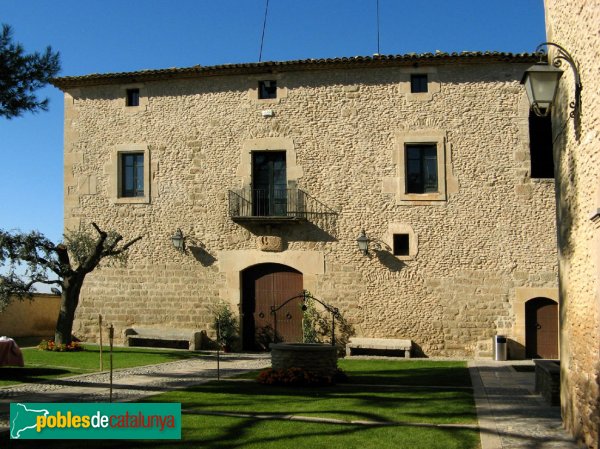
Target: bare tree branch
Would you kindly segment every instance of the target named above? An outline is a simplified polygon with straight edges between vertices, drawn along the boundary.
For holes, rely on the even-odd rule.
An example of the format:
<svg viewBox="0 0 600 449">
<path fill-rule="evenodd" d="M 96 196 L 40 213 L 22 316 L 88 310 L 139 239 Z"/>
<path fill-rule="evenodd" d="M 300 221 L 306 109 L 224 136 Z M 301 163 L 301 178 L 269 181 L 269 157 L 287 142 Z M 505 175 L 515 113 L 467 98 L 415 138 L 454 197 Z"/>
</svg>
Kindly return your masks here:
<svg viewBox="0 0 600 449">
<path fill-rule="evenodd" d="M 106 253 L 106 256 L 115 256 L 123 253 L 129 249 L 129 247 L 130 247 L 138 241 L 142 239 L 142 235 L 130 241 L 121 247 L 120 249 L 112 251 Z"/>
<path fill-rule="evenodd" d="M 57 285 L 62 286 L 63 282 L 63 281 L 59 279 L 53 280 L 46 280 L 38 279 L 34 281 L 34 283 L 38 283 L 50 285 Z"/>
</svg>

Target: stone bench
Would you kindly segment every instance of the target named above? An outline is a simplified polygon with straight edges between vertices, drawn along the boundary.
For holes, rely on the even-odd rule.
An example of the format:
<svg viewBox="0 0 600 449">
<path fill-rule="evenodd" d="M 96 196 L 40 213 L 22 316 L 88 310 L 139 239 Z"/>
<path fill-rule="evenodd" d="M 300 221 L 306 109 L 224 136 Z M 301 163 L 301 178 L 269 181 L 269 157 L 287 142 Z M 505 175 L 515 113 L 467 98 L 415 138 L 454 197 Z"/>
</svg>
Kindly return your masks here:
<svg viewBox="0 0 600 449">
<path fill-rule="evenodd" d="M 405 358 L 411 358 L 412 341 L 408 339 L 397 339 L 375 338 L 351 338 L 346 346 L 346 355 L 350 356 L 359 352 L 373 352 L 380 353 L 396 351 L 402 352 Z"/>
<path fill-rule="evenodd" d="M 161 347 L 160 342 L 182 342 L 188 345 L 186 348 L 193 351 L 201 349 L 204 332 L 196 329 L 183 329 L 161 328 L 127 328 L 124 332 L 125 346 L 152 346 Z M 164 347 L 168 347 L 171 345 L 165 344 Z M 141 342 L 149 344 L 140 344 Z M 152 345 L 151 342 L 156 344 Z"/>
</svg>

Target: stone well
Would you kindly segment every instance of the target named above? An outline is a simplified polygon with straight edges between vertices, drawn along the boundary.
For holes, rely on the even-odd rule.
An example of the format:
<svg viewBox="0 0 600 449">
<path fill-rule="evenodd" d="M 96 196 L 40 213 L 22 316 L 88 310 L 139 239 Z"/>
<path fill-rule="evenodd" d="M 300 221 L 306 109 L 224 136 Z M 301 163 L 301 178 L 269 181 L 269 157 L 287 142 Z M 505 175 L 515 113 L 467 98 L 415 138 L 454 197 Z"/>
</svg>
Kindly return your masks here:
<svg viewBox="0 0 600 449">
<path fill-rule="evenodd" d="M 286 369 L 294 367 L 315 373 L 322 376 L 333 376 L 337 369 L 337 347 L 325 344 L 305 343 L 279 343 L 270 345 L 271 351 L 272 369 Z"/>
</svg>

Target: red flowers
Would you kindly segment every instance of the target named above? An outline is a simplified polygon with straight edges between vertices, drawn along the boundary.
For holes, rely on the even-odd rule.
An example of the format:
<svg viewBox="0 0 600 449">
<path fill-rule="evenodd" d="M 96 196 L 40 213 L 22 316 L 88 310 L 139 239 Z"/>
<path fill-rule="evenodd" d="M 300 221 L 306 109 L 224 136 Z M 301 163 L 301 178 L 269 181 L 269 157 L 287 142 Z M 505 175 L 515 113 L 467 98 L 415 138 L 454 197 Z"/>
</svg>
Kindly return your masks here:
<svg viewBox="0 0 600 449">
<path fill-rule="evenodd" d="M 54 351 L 61 352 L 72 352 L 81 351 L 85 348 L 79 343 L 74 341 L 68 344 L 56 345 L 53 340 L 42 340 L 38 346 L 38 350 Z"/>
</svg>

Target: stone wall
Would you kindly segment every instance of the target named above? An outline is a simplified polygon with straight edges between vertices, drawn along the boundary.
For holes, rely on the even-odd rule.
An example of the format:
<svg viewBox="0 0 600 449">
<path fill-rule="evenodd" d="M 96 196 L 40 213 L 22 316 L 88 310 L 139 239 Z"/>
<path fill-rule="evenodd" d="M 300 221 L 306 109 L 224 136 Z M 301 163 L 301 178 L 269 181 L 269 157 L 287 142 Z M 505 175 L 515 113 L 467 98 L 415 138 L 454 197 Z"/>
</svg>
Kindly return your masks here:
<svg viewBox="0 0 600 449">
<path fill-rule="evenodd" d="M 562 64 L 565 72 L 561 80 L 559 104 L 553 115 L 553 126 L 556 130 L 555 160 L 559 161 L 557 179 L 557 194 L 559 237 L 561 321 L 561 404 L 565 426 L 589 448 L 597 448 L 599 444 L 600 406 L 600 259 L 600 219 L 592 219 L 600 207 L 600 6 L 597 0 L 546 0 L 547 38 L 566 48 L 577 62 L 583 86 L 581 116 L 575 120 L 568 118 L 570 110 L 568 103 L 574 99 L 574 83 L 573 72 L 567 64 Z M 551 56 L 557 53 L 551 49 Z"/>
<path fill-rule="evenodd" d="M 274 101 L 256 100 L 255 86 L 258 75 L 226 75 L 136 83 L 145 102 L 133 111 L 123 106 L 124 85 L 92 86 L 66 90 L 65 101 L 65 227 L 89 227 L 90 221 L 122 233 L 125 238 L 145 237 L 132 248 L 127 267 L 106 267 L 86 278 L 74 332 L 94 340 L 94 318 L 100 313 L 119 330 L 136 325 L 209 329 L 211 305 L 223 299 L 237 309 L 240 305 L 240 270 L 257 263 L 274 262 L 287 264 L 304 273 L 304 286 L 314 295 L 339 308 L 356 329 L 356 336 L 413 339 L 420 354 L 474 355 L 480 342 L 489 343 L 496 332 L 517 339 L 515 300 L 516 288 L 556 288 L 557 282 L 553 181 L 529 178 L 528 107 L 519 79 L 529 63 L 496 61 L 473 63 L 395 67 L 298 70 L 263 77 L 276 77 L 285 94 Z M 333 220 L 284 227 L 247 226 L 236 224 L 228 215 L 227 191 L 249 185 L 249 151 L 285 149 L 288 163 L 288 181 L 338 213 Z M 403 194 L 403 141 L 430 139 L 437 142 L 443 191 L 425 201 Z M 117 151 L 129 146 L 144 150 L 149 159 L 149 195 L 131 204 L 114 199 Z M 395 257 L 390 251 L 390 231 L 408 229 L 412 242 L 409 256 Z M 427 71 L 432 89 L 426 94 L 407 94 L 410 72 Z M 179 227 L 186 237 L 187 253 L 174 251 L 169 238 Z M 367 257 L 357 250 L 356 239 L 363 227 L 373 242 Z M 269 118 L 260 114 L 266 107 L 274 112 Z"/>
<path fill-rule="evenodd" d="M 337 369 L 337 353 L 338 349 L 334 346 L 323 344 L 270 344 L 271 352 L 272 368 L 276 370 L 284 369 L 297 368 L 317 374 L 321 376 L 335 376 Z"/>
<path fill-rule="evenodd" d="M 31 300 L 26 299 L 22 301 L 15 299 L 0 314 L 0 335 L 11 337 L 26 337 L 30 336 L 49 337 L 54 336 L 55 329 L 60 307 L 60 296 L 43 294 L 35 294 Z"/>
</svg>

